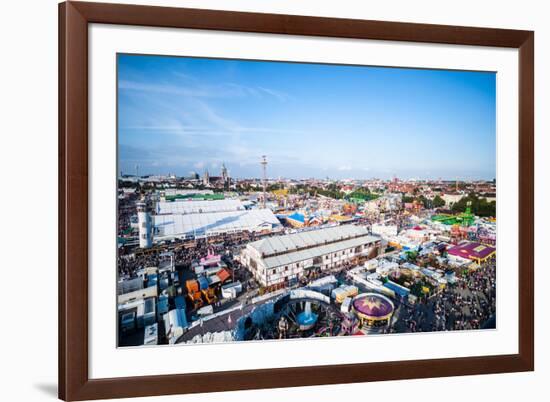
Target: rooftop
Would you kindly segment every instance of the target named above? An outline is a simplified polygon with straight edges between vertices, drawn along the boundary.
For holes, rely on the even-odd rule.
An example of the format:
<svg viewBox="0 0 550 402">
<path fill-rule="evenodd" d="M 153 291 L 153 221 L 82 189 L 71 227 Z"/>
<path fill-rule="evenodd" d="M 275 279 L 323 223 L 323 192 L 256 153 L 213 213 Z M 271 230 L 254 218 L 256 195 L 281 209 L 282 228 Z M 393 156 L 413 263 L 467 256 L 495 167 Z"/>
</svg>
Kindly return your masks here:
<svg viewBox="0 0 550 402">
<path fill-rule="evenodd" d="M 182 200 L 223 200 L 225 195 L 218 193 L 212 194 L 201 192 L 197 192 L 195 193 L 166 195 L 165 198 L 167 201 Z"/>
<path fill-rule="evenodd" d="M 164 201 L 157 202 L 155 209 L 156 214 L 192 214 L 216 212 L 233 211 L 243 210 L 245 209 L 240 200 L 232 199 L 223 199 L 221 200 L 212 200 L 200 201 L 192 200 Z"/>
<path fill-rule="evenodd" d="M 153 236 L 157 239 L 179 237 L 184 236 L 202 236 L 210 234 L 260 230 L 266 228 L 272 228 L 282 226 L 271 210 L 265 209 L 255 209 L 253 210 L 243 210 L 224 212 L 201 213 L 191 214 L 179 214 L 153 215 L 153 219 L 155 231 Z"/>
<path fill-rule="evenodd" d="M 304 215 L 297 212 L 293 214 L 288 216 L 287 219 L 289 219 L 297 221 L 303 223 L 305 222 L 305 217 Z"/>
<path fill-rule="evenodd" d="M 373 293 L 365 293 L 357 296 L 353 301 L 353 306 L 355 310 L 359 313 L 364 315 L 368 317 L 377 318 L 383 318 L 387 316 L 393 312 L 394 308 L 393 303 L 385 296 Z"/>
<path fill-rule="evenodd" d="M 264 258 L 312 248 L 320 246 L 329 246 L 336 242 L 348 241 L 351 247 L 357 243 L 357 239 L 359 239 L 358 245 L 370 241 L 375 241 L 380 239 L 378 237 L 370 236 L 367 229 L 365 227 L 349 225 L 343 225 L 302 232 L 279 236 L 274 236 L 259 240 L 249 244 L 249 246 L 257 250 Z"/>
<path fill-rule="evenodd" d="M 448 249 L 447 251 L 449 254 L 465 258 L 469 258 L 484 259 L 488 257 L 492 254 L 496 252 L 495 248 L 490 246 L 475 242 L 470 242 L 466 241 L 459 244 Z"/>
</svg>

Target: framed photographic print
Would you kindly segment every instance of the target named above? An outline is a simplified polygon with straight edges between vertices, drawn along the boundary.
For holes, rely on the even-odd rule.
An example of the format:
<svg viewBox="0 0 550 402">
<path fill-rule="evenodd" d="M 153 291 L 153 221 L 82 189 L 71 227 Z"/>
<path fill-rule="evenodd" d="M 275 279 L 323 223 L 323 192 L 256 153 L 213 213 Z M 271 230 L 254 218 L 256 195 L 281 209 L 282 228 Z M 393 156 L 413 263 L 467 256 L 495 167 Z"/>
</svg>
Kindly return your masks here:
<svg viewBox="0 0 550 402">
<path fill-rule="evenodd" d="M 68 2 L 60 4 L 59 57 L 59 398 L 75 400 L 327 384 L 534 370 L 533 259 L 533 188 L 534 32 L 525 31 L 128 5 Z"/>
</svg>

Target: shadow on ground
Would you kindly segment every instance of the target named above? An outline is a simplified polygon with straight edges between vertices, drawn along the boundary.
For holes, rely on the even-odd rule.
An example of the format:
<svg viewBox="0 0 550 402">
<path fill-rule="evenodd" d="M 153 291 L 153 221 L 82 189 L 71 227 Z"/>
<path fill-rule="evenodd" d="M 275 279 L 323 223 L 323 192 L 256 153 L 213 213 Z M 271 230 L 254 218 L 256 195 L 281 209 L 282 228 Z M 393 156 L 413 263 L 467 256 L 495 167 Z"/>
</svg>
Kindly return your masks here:
<svg viewBox="0 0 550 402">
<path fill-rule="evenodd" d="M 52 397 L 57 398 L 58 394 L 58 389 L 57 384 L 53 383 L 42 383 L 38 384 L 34 384 L 34 387 L 39 390 L 43 393 L 47 395 Z"/>
</svg>

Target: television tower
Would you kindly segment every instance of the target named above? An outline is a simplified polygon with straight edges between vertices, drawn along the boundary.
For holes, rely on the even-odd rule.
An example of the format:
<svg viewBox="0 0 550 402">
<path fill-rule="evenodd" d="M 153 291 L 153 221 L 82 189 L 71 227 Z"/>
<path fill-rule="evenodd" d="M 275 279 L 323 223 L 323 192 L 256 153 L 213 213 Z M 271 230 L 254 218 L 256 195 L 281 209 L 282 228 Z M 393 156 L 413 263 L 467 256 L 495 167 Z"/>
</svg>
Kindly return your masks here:
<svg viewBox="0 0 550 402">
<path fill-rule="evenodd" d="M 266 207 L 266 186 L 267 176 L 266 172 L 267 168 L 267 163 L 266 155 L 263 155 L 262 158 L 261 164 L 262 166 L 263 178 L 262 182 L 263 190 L 262 202 L 264 210 Z"/>
</svg>

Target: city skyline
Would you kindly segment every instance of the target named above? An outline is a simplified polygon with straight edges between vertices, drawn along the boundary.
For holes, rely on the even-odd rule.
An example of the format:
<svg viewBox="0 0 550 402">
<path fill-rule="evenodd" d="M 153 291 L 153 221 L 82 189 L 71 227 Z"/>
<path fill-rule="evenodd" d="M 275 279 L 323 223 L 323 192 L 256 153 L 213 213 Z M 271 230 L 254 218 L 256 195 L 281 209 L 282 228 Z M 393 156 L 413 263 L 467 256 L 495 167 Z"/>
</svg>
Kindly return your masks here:
<svg viewBox="0 0 550 402">
<path fill-rule="evenodd" d="M 303 180 L 358 181 L 372 181 L 374 180 L 389 181 L 397 180 L 402 181 L 424 181 L 435 182 L 439 181 L 446 182 L 490 182 L 496 180 L 496 178 L 468 179 L 458 177 L 452 178 L 433 177 L 429 178 L 415 178 L 417 177 L 403 178 L 398 176 L 394 176 L 386 178 L 377 177 L 359 178 L 350 177 L 337 179 L 328 175 L 324 177 L 285 177 L 281 176 L 273 177 L 268 174 L 267 177 L 268 180 L 299 181 Z M 191 171 L 183 175 L 178 175 L 172 172 L 151 173 L 141 172 L 139 166 L 134 166 L 134 171 L 120 171 L 120 177 L 136 177 L 136 170 L 139 171 L 139 177 L 168 177 L 172 176 L 177 178 L 186 179 L 192 179 L 194 175 L 198 175 L 199 180 L 203 179 L 206 173 L 211 177 L 221 177 L 221 173 L 223 162 L 218 165 L 214 166 L 214 169 L 206 169 L 202 172 L 196 171 Z M 255 175 L 244 177 L 232 176 L 230 169 L 226 166 L 230 178 L 238 180 L 262 180 L 261 172 Z"/>
<path fill-rule="evenodd" d="M 188 176 L 193 171 L 202 176 L 204 171 L 218 172 L 224 162 L 233 178 L 260 178 L 260 155 L 268 154 L 270 178 L 281 177 L 290 179 L 319 178 L 364 180 L 374 178 L 389 179 L 397 176 L 402 179 L 491 180 L 496 177 L 496 79 L 495 73 L 313 64 L 131 55 L 118 55 L 119 171 L 133 175 L 137 164 L 141 174 Z"/>
</svg>

